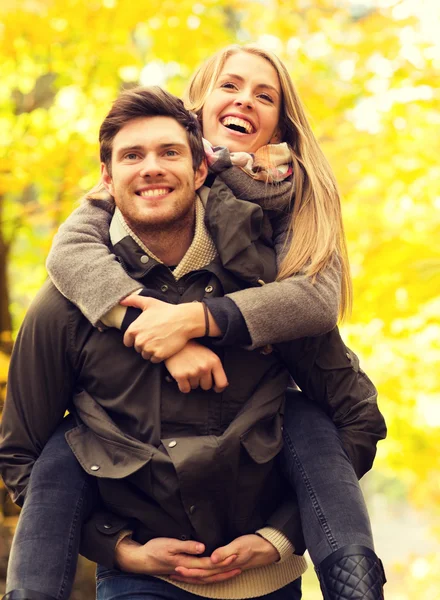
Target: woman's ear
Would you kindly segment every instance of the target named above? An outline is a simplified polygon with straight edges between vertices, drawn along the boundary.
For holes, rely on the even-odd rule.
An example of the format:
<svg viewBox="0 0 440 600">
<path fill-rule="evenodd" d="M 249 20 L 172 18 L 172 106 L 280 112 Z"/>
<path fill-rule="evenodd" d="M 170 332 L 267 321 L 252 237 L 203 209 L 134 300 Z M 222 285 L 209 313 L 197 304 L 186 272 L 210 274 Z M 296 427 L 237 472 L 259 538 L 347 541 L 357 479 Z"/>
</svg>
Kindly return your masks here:
<svg viewBox="0 0 440 600">
<path fill-rule="evenodd" d="M 269 142 L 271 144 L 276 144 L 281 143 L 282 139 L 281 129 L 277 128 L 271 138 Z"/>
<path fill-rule="evenodd" d="M 114 196 L 114 188 L 112 178 L 108 171 L 107 167 L 106 167 L 105 163 L 101 163 L 101 179 L 104 186 L 107 191 L 113 196 Z"/>
</svg>

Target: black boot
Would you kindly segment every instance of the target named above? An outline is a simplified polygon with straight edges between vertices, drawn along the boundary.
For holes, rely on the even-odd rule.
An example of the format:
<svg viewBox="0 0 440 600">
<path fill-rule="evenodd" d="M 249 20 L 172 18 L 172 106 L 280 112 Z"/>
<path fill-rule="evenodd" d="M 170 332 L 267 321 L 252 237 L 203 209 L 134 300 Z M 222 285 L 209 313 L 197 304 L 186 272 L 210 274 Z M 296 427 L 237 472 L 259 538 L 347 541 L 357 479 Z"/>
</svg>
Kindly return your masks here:
<svg viewBox="0 0 440 600">
<path fill-rule="evenodd" d="M 3 598 L 3 600 L 57 600 L 54 597 L 38 592 L 30 590 L 24 589 L 18 589 L 8 592 Z"/>
<path fill-rule="evenodd" d="M 382 562 L 372 550 L 364 546 L 352 544 L 341 548 L 334 552 L 324 559 L 316 569 L 319 578 L 324 600 L 384 600 L 383 587 L 386 581 Z"/>
</svg>

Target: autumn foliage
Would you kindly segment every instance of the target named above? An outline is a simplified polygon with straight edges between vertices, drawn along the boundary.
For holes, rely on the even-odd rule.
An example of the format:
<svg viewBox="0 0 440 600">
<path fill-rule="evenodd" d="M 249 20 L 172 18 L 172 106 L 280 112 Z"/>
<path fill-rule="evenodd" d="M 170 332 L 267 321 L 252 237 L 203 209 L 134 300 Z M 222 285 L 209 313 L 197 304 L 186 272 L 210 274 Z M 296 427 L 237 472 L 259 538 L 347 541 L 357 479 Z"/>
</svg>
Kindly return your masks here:
<svg viewBox="0 0 440 600">
<path fill-rule="evenodd" d="M 197 64 L 220 47 L 233 42 L 256 41 L 273 49 L 285 62 L 302 97 L 316 133 L 336 173 L 343 198 L 344 218 L 354 282 L 354 312 L 342 328 L 346 340 L 361 357 L 363 366 L 379 388 L 381 406 L 389 426 L 389 439 L 380 445 L 374 476 L 369 478 L 366 492 L 373 503 L 377 494 L 430 514 L 433 533 L 440 540 L 440 455 L 438 445 L 440 430 L 440 109 L 440 6 L 435 1 L 377 0 L 358 2 L 327 0 L 265 0 L 162 0 L 134 3 L 127 0 L 3 0 L 0 9 L 0 398 L 3 393 L 11 341 L 28 305 L 46 275 L 44 263 L 54 232 L 86 190 L 94 185 L 98 176 L 97 130 L 104 115 L 121 87 L 137 83 L 162 85 L 179 95 Z M 433 556 L 414 546 L 400 567 L 388 559 L 395 598 L 436 598 Z M 412 546 L 402 530 L 402 543 Z"/>
</svg>

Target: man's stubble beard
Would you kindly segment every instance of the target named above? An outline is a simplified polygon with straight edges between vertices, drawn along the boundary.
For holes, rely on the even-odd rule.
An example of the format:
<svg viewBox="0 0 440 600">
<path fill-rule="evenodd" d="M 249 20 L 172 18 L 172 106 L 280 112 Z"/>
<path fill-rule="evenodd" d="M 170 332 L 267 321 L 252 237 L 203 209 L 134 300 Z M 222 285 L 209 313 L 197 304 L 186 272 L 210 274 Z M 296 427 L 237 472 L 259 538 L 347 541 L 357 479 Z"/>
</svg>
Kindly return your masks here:
<svg viewBox="0 0 440 600">
<path fill-rule="evenodd" d="M 185 209 L 181 206 L 175 206 L 175 213 L 171 215 L 145 220 L 129 214 L 123 215 L 128 225 L 131 229 L 150 251 L 160 258 L 167 255 L 174 249 L 178 249 L 182 248 L 186 251 L 194 235 L 195 221 L 195 208 L 196 196 L 194 192 L 194 202 Z"/>
</svg>

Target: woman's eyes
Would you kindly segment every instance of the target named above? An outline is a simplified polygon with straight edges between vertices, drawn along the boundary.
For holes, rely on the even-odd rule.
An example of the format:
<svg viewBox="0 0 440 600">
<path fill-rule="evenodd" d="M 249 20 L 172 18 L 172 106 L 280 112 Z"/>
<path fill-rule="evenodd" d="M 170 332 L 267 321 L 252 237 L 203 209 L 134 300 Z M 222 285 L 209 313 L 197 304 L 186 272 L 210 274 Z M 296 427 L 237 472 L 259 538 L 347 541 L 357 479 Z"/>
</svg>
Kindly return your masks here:
<svg viewBox="0 0 440 600">
<path fill-rule="evenodd" d="M 266 93 L 262 93 L 257 95 L 257 98 L 269 103 L 274 104 L 274 100 L 271 96 Z M 221 83 L 221 88 L 230 89 L 234 89 L 238 91 L 238 86 L 235 84 L 230 82 L 226 82 L 222 84 Z"/>
<path fill-rule="evenodd" d="M 237 86 L 235 84 L 228 82 L 227 83 L 223 83 L 221 86 L 222 88 L 231 89 L 237 89 Z"/>
<path fill-rule="evenodd" d="M 273 104 L 274 102 L 273 98 L 267 94 L 259 94 L 259 96 L 257 96 L 265 101 L 269 102 Z"/>
</svg>

